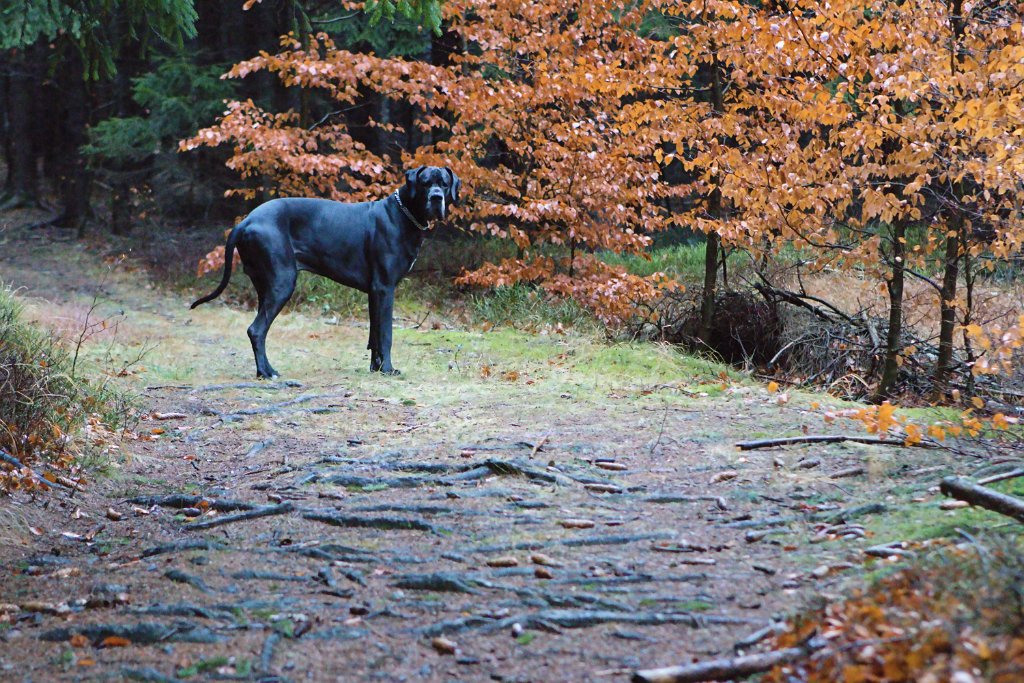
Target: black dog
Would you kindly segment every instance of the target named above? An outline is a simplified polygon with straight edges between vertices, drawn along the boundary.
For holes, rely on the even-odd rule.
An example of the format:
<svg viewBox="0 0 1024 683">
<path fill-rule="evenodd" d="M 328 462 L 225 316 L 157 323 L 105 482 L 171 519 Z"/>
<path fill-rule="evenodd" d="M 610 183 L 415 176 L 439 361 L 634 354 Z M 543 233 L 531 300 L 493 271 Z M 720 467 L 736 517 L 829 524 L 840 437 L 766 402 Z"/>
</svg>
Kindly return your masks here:
<svg viewBox="0 0 1024 683">
<path fill-rule="evenodd" d="M 265 342 L 269 328 L 294 291 L 299 269 L 315 273 L 369 294 L 371 371 L 398 375 L 391 362 L 393 301 L 396 284 L 411 270 L 432 219 L 444 219 L 450 206 L 457 202 L 461 183 L 458 177 L 448 168 L 422 167 L 406 172 L 406 185 L 384 200 L 351 204 L 312 198 L 279 198 L 260 205 L 232 230 L 226 242 L 224 275 L 214 292 L 192 303 L 192 308 L 218 297 L 226 287 L 231 276 L 233 252 L 237 248 L 245 270 L 258 294 L 258 314 L 248 330 L 255 358 L 258 378 L 271 378 L 278 375 L 266 359 Z"/>
</svg>

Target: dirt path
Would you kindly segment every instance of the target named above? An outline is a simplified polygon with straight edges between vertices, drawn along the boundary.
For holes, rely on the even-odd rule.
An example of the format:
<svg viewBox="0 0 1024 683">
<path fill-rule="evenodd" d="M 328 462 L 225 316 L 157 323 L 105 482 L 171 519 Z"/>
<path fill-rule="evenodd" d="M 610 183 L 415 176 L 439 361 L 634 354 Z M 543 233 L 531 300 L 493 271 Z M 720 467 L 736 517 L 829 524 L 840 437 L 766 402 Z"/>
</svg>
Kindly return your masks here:
<svg viewBox="0 0 1024 683">
<path fill-rule="evenodd" d="M 784 405 L 760 386 L 718 379 L 718 369 L 651 347 L 610 347 L 583 337 L 446 329 L 401 330 L 394 351 L 405 374 L 394 381 L 366 372 L 365 325 L 287 312 L 271 333 L 270 357 L 288 381 L 256 384 L 244 332 L 250 314 L 220 304 L 189 312 L 183 298 L 146 288 L 141 273 L 117 271 L 104 282 L 97 316 L 125 312 L 115 331 L 88 340 L 90 363 L 116 368 L 149 349 L 127 377 L 145 414 L 178 413 L 172 420 L 147 419 L 86 492 L 52 501 L 0 500 L 3 579 L 0 601 L 22 607 L 0 636 L 0 678 L 7 680 L 191 680 L 580 681 L 626 680 L 633 669 L 731 653 L 736 642 L 815 595 L 827 597 L 863 570 L 862 548 L 899 534 L 860 505 L 885 503 L 889 490 L 925 490 L 936 474 L 886 479 L 921 465 L 895 450 L 849 445 L 739 453 L 732 444 L 745 437 L 824 430 L 812 397 L 794 396 Z M 0 237 L 0 278 L 21 287 L 32 317 L 64 330 L 79 329 L 102 265 L 80 246 L 13 230 Z M 865 473 L 840 480 L 830 474 L 862 464 Z M 842 526 L 845 509 L 860 525 Z"/>
</svg>

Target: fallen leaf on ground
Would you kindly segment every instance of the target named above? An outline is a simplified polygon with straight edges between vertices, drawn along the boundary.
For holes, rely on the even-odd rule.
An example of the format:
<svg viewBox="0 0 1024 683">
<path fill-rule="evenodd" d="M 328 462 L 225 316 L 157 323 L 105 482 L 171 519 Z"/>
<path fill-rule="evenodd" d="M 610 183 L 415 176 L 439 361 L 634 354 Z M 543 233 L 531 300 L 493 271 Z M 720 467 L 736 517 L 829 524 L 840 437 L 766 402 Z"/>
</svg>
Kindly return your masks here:
<svg viewBox="0 0 1024 683">
<path fill-rule="evenodd" d="M 453 641 L 442 636 L 440 636 L 433 639 L 431 642 L 432 647 L 441 654 L 455 654 L 458 645 Z"/>
<path fill-rule="evenodd" d="M 535 553 L 530 556 L 531 562 L 538 565 L 553 567 L 560 567 L 564 565 L 550 556 L 540 553 Z"/>
<path fill-rule="evenodd" d="M 715 475 L 710 479 L 710 483 L 713 484 L 718 483 L 724 481 L 730 480 L 738 476 L 738 472 L 735 470 L 725 470 L 727 471 L 720 472 Z"/>
<path fill-rule="evenodd" d="M 558 522 L 562 527 L 570 529 L 580 529 L 591 528 L 595 526 L 595 521 L 584 519 L 565 519 Z"/>
<path fill-rule="evenodd" d="M 128 647 L 132 642 L 126 638 L 118 636 L 109 636 L 100 641 L 100 647 Z"/>
</svg>

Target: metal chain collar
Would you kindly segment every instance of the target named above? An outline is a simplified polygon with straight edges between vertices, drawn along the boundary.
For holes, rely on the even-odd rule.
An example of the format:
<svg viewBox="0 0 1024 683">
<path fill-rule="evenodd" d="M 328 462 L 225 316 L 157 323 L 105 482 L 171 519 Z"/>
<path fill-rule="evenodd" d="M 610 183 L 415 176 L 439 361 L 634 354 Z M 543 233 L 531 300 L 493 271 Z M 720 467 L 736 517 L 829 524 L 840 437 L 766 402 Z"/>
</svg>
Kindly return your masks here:
<svg viewBox="0 0 1024 683">
<path fill-rule="evenodd" d="M 396 190 L 393 195 L 400 209 L 409 220 L 421 231 L 427 231 L 429 227 L 421 224 L 413 215 L 409 210 L 402 202 L 399 195 L 399 191 Z"/>
</svg>

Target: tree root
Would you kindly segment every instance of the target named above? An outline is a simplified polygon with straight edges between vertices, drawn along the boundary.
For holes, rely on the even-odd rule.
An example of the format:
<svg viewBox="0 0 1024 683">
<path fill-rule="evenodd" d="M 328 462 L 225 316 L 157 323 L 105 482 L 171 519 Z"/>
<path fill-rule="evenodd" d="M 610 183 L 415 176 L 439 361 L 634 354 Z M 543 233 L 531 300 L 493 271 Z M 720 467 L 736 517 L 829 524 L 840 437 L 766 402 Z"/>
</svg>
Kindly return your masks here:
<svg viewBox="0 0 1024 683">
<path fill-rule="evenodd" d="M 212 590 L 201 578 L 177 569 L 170 569 L 163 575 L 167 578 L 178 583 L 184 583 L 190 585 L 204 593 L 211 593 Z"/>
<path fill-rule="evenodd" d="M 275 382 L 264 382 L 266 381 L 207 385 L 193 388 L 189 387 L 193 393 L 198 392 L 219 391 L 231 389 L 243 389 L 247 388 L 268 389 L 275 390 L 285 388 L 300 388 L 304 386 L 301 382 L 294 380 L 283 380 Z M 147 387 L 147 389 L 154 388 L 161 388 L 159 387 Z"/>
<path fill-rule="evenodd" d="M 886 505 L 879 503 L 869 503 L 863 505 L 832 511 L 824 511 L 806 515 L 781 515 L 765 518 L 735 521 L 723 524 L 724 527 L 739 529 L 750 529 L 769 526 L 782 526 L 793 522 L 806 521 L 823 522 L 833 524 L 851 520 L 864 515 L 880 513 L 886 511 Z"/>
<path fill-rule="evenodd" d="M 274 653 L 275 647 L 282 638 L 281 632 L 276 631 L 272 631 L 265 639 L 261 650 L 259 667 L 262 672 L 269 673 Z"/>
<path fill-rule="evenodd" d="M 598 535 L 543 541 L 528 541 L 482 546 L 466 549 L 472 552 L 484 554 L 514 550 L 535 550 L 553 546 L 575 547 L 603 545 L 622 545 L 637 542 L 653 540 L 664 540 L 677 537 L 672 532 L 653 532 L 644 534 L 628 535 Z"/>
<path fill-rule="evenodd" d="M 287 502 L 278 505 L 268 506 L 253 509 L 233 515 L 227 515 L 189 524 L 183 525 L 181 529 L 189 531 L 203 530 L 227 524 L 270 516 L 290 513 L 296 509 L 293 503 Z"/>
<path fill-rule="evenodd" d="M 142 551 L 140 557 L 145 558 L 163 554 L 194 550 L 204 550 L 208 551 L 224 549 L 224 545 L 204 539 L 191 539 L 155 546 Z"/>
<path fill-rule="evenodd" d="M 367 517 L 352 515 L 347 515 L 313 510 L 302 513 L 303 519 L 320 522 L 336 526 L 354 528 L 373 528 L 385 530 L 409 530 L 428 531 L 434 533 L 440 533 L 439 529 L 433 525 L 423 520 L 412 518 L 386 517 Z"/>
<path fill-rule="evenodd" d="M 101 643 L 104 639 L 112 636 L 125 639 L 135 644 L 153 644 L 165 642 L 221 643 L 226 638 L 205 627 L 189 622 L 176 622 L 172 624 L 166 624 L 154 622 L 142 622 L 134 624 L 100 624 L 78 625 L 49 630 L 38 636 L 41 640 L 59 642 L 68 641 L 73 635 L 80 634 L 97 643 Z"/>
<path fill-rule="evenodd" d="M 156 495 L 140 496 L 124 501 L 130 504 L 142 506 L 157 506 L 177 509 L 201 507 L 205 504 L 210 509 L 225 512 L 254 509 L 255 505 L 243 501 L 219 499 L 195 495 L 177 494 L 170 494 L 166 495 Z"/>
<path fill-rule="evenodd" d="M 121 670 L 122 677 L 127 680 L 141 681 L 145 683 L 185 683 L 182 679 L 177 678 L 163 674 L 151 667 L 139 668 L 132 668 L 126 667 Z"/>
<path fill-rule="evenodd" d="M 310 580 L 311 576 L 280 574 L 281 573 L 259 571 L 250 569 L 246 569 L 232 573 L 230 578 L 241 580 L 263 580 L 293 582 L 302 582 Z"/>
<path fill-rule="evenodd" d="M 477 581 L 468 577 L 464 578 L 455 572 L 437 572 L 424 574 L 408 574 L 398 577 L 391 585 L 397 588 L 412 590 L 422 590 L 440 592 L 454 592 L 478 595 L 480 591 L 476 589 Z"/>
<path fill-rule="evenodd" d="M 638 625 L 682 624 L 695 629 L 715 624 L 762 624 L 764 620 L 759 620 L 715 615 L 684 613 L 666 613 L 602 610 L 568 609 L 548 609 L 532 613 L 525 613 L 497 620 L 480 617 L 468 617 L 439 623 L 419 629 L 421 635 L 429 637 L 478 629 L 485 633 L 511 628 L 516 624 L 528 628 L 549 630 L 553 627 L 570 628 L 583 628 L 612 623 L 624 623 Z"/>
</svg>

